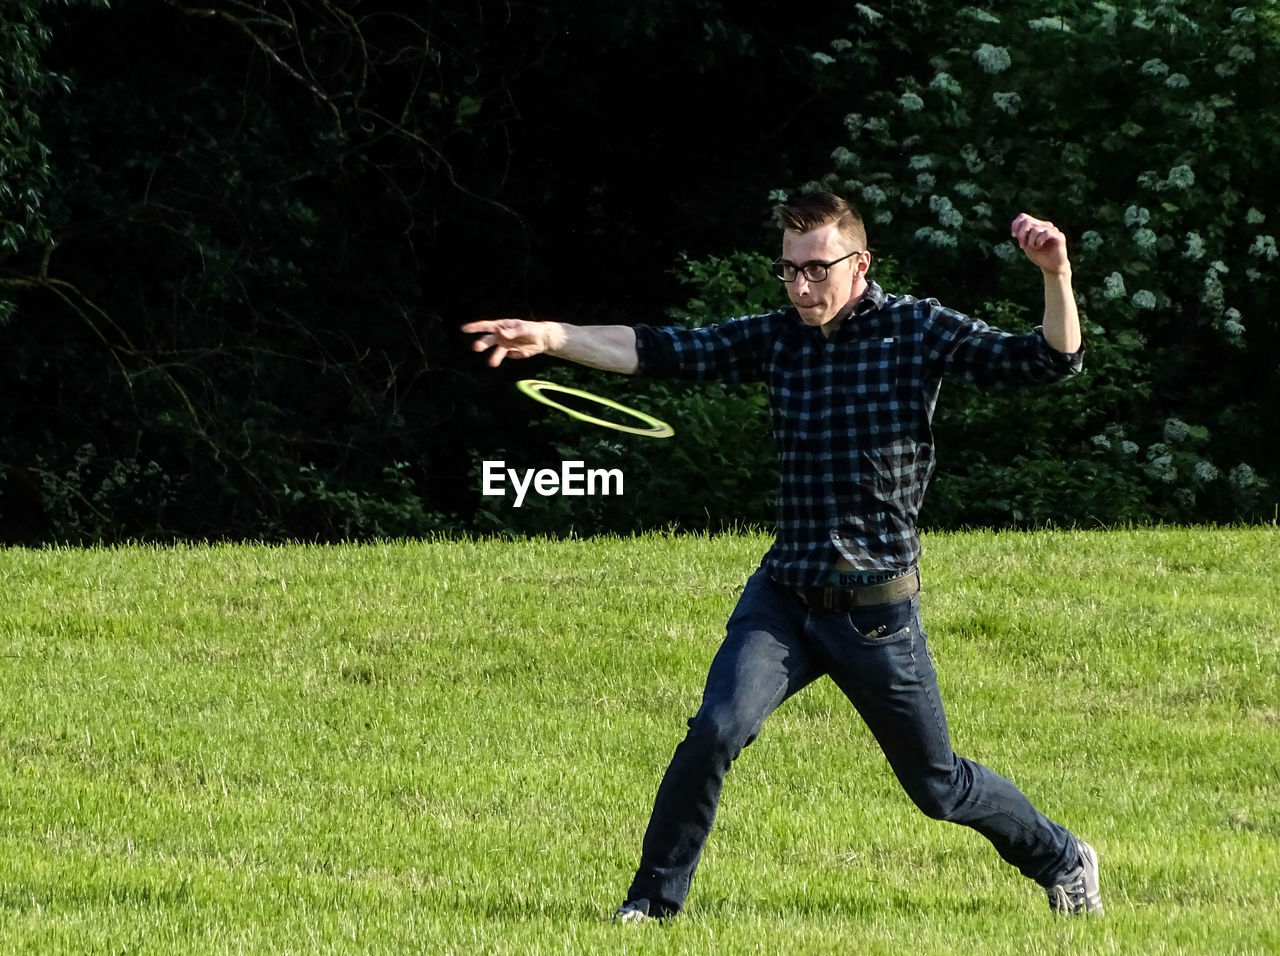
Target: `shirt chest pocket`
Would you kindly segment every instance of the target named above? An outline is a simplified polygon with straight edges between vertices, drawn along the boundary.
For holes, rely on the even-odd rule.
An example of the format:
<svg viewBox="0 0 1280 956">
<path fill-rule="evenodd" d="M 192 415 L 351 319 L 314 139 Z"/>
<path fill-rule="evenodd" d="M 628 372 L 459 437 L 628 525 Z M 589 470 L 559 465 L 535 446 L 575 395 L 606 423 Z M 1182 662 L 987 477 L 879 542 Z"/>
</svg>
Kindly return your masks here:
<svg viewBox="0 0 1280 956">
<path fill-rule="evenodd" d="M 893 402 L 900 382 L 902 358 L 897 337 L 869 337 L 864 339 L 837 343 L 820 352 L 816 350 L 775 363 L 769 370 L 771 397 L 777 424 L 785 422 L 787 431 L 803 432 L 810 428 L 823 428 L 830 415 L 855 411 L 874 412 L 878 406 Z"/>
<path fill-rule="evenodd" d="M 900 371 L 899 343 L 896 337 L 875 337 L 856 341 L 849 344 L 836 369 L 835 384 L 841 396 L 848 401 L 860 398 L 877 398 L 887 396 L 894 391 L 898 382 Z"/>
</svg>

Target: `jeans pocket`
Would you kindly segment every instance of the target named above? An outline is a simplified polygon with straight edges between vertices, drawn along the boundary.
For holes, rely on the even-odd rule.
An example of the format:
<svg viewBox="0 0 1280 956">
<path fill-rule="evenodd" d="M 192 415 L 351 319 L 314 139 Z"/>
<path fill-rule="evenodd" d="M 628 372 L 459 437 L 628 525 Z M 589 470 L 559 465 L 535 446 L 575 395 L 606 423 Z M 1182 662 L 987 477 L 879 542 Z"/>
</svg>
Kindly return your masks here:
<svg viewBox="0 0 1280 956">
<path fill-rule="evenodd" d="M 882 632 L 878 627 L 870 633 L 864 634 L 860 633 L 859 636 L 862 640 L 875 645 L 886 645 L 896 643 L 910 638 L 913 630 L 908 626 L 892 632 Z"/>
<path fill-rule="evenodd" d="M 876 644 L 890 644 L 910 637 L 918 616 L 916 595 L 895 602 L 852 609 L 845 614 L 846 621 L 859 639 Z"/>
</svg>

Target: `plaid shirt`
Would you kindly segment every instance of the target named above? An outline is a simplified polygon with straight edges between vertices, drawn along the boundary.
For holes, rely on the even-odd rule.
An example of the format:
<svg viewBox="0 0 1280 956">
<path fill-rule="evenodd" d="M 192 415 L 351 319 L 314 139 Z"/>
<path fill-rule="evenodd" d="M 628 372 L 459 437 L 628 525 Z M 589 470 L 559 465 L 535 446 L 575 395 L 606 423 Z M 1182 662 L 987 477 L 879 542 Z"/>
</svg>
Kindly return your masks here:
<svg viewBox="0 0 1280 956">
<path fill-rule="evenodd" d="M 735 319 L 713 327 L 694 329 L 642 326 L 636 328 L 641 375 L 736 382 L 764 381 L 768 387 L 781 481 L 777 499 L 776 540 L 763 562 L 774 579 L 788 586 L 819 586 L 841 553 L 859 570 L 905 570 L 917 563 L 920 547 L 916 521 L 935 462 L 931 421 L 944 372 L 954 372 L 980 385 L 1050 383 L 1080 371 L 1083 353 L 1063 354 L 1049 346 L 1040 330 L 1013 336 L 927 299 L 888 295 L 871 282 L 850 318 L 840 323 L 829 338 L 801 321 L 795 309 Z"/>
</svg>

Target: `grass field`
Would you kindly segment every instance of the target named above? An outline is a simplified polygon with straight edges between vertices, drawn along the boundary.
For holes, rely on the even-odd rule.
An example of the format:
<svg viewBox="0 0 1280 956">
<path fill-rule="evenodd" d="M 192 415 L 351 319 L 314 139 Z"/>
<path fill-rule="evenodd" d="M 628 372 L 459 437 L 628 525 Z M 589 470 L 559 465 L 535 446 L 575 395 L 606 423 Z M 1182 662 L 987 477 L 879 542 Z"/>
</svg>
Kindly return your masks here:
<svg viewBox="0 0 1280 956">
<path fill-rule="evenodd" d="M 821 682 L 782 707 L 736 764 L 685 915 L 663 926 L 612 927 L 607 920 L 629 883 L 656 783 L 700 696 L 702 678 L 740 588 L 768 543 L 762 536 L 565 541 L 417 543 L 335 547 L 205 547 L 0 551 L 0 953 L 1070 953 L 1280 953 L 1280 534 L 1275 528 L 931 535 L 925 538 L 925 617 L 958 750 L 1011 776 L 1039 807 L 1099 848 L 1106 918 L 1092 921 L 1052 919 L 1041 889 L 1017 876 L 975 833 L 921 817 L 900 791 L 868 734 L 830 682 Z"/>
</svg>

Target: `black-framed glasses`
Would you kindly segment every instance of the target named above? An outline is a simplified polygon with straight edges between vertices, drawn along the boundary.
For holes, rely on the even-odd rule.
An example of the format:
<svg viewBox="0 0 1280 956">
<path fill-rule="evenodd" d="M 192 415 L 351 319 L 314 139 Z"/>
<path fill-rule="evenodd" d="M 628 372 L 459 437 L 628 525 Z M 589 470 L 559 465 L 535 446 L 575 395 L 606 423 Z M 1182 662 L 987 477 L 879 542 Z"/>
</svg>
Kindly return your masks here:
<svg viewBox="0 0 1280 956">
<path fill-rule="evenodd" d="M 797 264 L 785 259 L 778 259 L 772 263 L 773 275 L 785 282 L 793 282 L 801 273 L 810 283 L 819 283 L 825 281 L 828 277 L 828 271 L 830 267 L 851 257 L 861 255 L 862 251 L 855 251 L 837 259 L 825 262 L 819 261 L 811 261 L 801 264 Z"/>
</svg>

